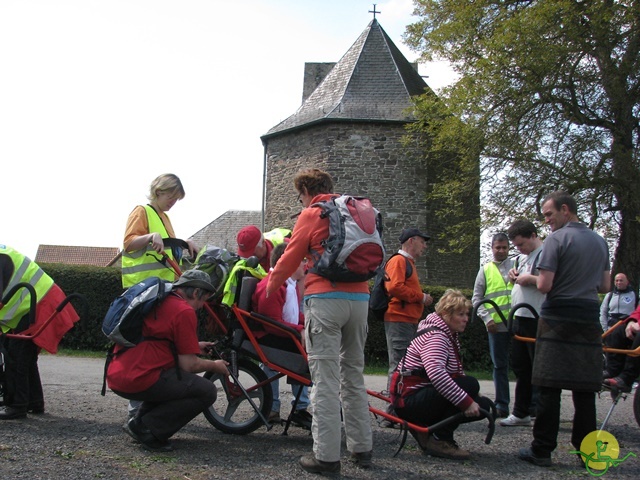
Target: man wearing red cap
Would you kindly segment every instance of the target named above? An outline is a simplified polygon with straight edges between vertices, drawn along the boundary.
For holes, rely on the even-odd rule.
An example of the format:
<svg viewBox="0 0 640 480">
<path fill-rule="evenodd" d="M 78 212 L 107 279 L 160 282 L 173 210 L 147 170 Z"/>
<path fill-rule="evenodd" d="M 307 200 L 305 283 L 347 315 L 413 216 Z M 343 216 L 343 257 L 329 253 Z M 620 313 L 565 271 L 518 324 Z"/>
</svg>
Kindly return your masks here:
<svg viewBox="0 0 640 480">
<path fill-rule="evenodd" d="M 256 226 L 250 225 L 241 229 L 237 235 L 238 255 L 243 258 L 248 258 L 254 256 L 258 258 L 260 264 L 265 270 L 269 272 L 271 252 L 275 246 L 288 240 L 291 235 L 291 230 L 281 228 L 277 228 L 264 234 Z"/>
</svg>

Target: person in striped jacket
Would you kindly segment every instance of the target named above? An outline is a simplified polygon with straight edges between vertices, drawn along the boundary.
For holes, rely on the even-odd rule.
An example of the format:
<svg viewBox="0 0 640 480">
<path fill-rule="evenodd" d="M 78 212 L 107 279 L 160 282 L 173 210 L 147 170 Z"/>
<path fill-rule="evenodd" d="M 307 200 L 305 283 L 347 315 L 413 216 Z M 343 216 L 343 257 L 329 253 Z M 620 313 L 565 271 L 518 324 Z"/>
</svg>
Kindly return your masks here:
<svg viewBox="0 0 640 480">
<path fill-rule="evenodd" d="M 394 375 L 392 383 L 392 397 L 398 416 L 410 422 L 422 425 L 432 425 L 460 412 L 464 412 L 464 418 L 441 428 L 431 434 L 412 433 L 426 454 L 443 458 L 465 460 L 470 458 L 470 452 L 460 448 L 454 440 L 454 433 L 460 424 L 482 419 L 480 408 L 490 412 L 495 408 L 491 400 L 479 394 L 480 387 L 477 379 L 465 375 L 461 361 L 459 336 L 465 329 L 469 321 L 469 314 L 472 304 L 459 290 L 447 290 L 435 307 L 435 312 L 429 315 L 419 323 L 416 336 L 410 344 Z"/>
</svg>

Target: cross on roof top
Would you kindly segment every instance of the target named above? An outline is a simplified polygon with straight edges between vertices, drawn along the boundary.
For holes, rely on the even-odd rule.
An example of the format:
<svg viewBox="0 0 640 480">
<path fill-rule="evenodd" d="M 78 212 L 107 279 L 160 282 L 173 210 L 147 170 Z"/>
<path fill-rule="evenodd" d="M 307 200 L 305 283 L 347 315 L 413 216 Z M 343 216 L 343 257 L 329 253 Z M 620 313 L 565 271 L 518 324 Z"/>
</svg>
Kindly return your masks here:
<svg viewBox="0 0 640 480">
<path fill-rule="evenodd" d="M 381 13 L 381 11 L 376 11 L 376 5 L 378 4 L 373 4 L 373 10 L 368 12 L 369 13 L 373 13 L 373 18 L 376 19 L 376 15 L 377 13 Z"/>
</svg>

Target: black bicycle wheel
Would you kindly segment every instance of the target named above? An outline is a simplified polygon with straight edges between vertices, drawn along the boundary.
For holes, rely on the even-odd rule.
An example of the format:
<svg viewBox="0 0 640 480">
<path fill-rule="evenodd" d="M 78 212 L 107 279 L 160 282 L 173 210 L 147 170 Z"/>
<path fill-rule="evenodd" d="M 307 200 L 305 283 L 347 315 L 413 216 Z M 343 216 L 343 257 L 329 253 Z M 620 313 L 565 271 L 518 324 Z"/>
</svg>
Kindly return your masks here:
<svg viewBox="0 0 640 480">
<path fill-rule="evenodd" d="M 204 377 L 213 382 L 217 389 L 217 398 L 214 404 L 203 412 L 208 421 L 217 429 L 226 433 L 237 434 L 241 435 L 251 433 L 264 424 L 262 420 L 245 395 L 232 378 L 220 374 L 208 373 Z M 238 362 L 238 378 L 242 387 L 248 392 L 250 398 L 265 418 L 269 415 L 273 401 L 271 383 L 266 383 L 260 387 L 253 388 L 258 384 L 266 381 L 268 377 L 259 366 L 248 359 L 242 357 Z"/>
</svg>

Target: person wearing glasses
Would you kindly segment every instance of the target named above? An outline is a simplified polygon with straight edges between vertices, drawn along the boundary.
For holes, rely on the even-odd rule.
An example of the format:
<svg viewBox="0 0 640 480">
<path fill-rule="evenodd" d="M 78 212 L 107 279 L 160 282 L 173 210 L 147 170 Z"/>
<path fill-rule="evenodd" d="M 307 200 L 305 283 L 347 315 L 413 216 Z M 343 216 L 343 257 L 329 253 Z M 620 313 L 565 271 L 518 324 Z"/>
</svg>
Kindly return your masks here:
<svg viewBox="0 0 640 480">
<path fill-rule="evenodd" d="M 106 374 L 107 385 L 116 394 L 127 399 L 142 402 L 136 415 L 126 423 L 124 430 L 146 450 L 157 452 L 173 451 L 169 438 L 215 402 L 217 393 L 215 385 L 197 373 L 210 372 L 228 375 L 227 361 L 202 358 L 212 346 L 212 342 L 199 342 L 197 334 L 198 321 L 196 311 L 202 308 L 215 289 L 208 274 L 199 270 L 192 269 L 185 271 L 174 284 L 171 293 L 143 319 L 142 331 L 144 339 L 133 347 L 116 346 Z"/>
</svg>

